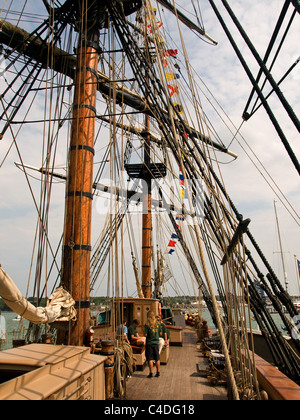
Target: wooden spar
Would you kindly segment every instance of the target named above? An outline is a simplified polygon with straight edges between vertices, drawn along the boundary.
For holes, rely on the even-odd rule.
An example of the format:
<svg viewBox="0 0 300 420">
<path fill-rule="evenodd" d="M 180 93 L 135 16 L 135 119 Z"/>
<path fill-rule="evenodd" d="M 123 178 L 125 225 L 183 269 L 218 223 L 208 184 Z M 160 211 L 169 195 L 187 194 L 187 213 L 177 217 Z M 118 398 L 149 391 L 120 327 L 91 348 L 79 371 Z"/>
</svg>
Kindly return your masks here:
<svg viewBox="0 0 300 420">
<path fill-rule="evenodd" d="M 69 328 L 68 344 L 81 346 L 84 342 L 85 335 L 89 327 L 90 285 L 91 224 L 93 191 L 93 167 L 96 108 L 97 78 L 97 69 L 99 54 L 97 49 L 97 41 L 99 41 L 99 31 L 95 27 L 91 30 L 87 30 L 87 34 L 80 37 L 77 53 L 77 70 L 76 75 L 70 150 L 69 161 L 69 169 L 66 200 L 65 223 L 63 255 L 62 274 L 62 284 L 71 294 L 76 302 L 77 316 L 77 323 Z M 82 17 L 86 16 L 83 10 Z"/>
<path fill-rule="evenodd" d="M 215 45 L 218 45 L 218 42 L 213 39 L 207 34 L 206 34 L 205 30 L 200 28 L 200 27 L 195 24 L 189 19 L 179 10 L 172 3 L 166 0 L 157 0 L 161 5 L 169 10 L 181 21 L 189 28 L 194 31 L 195 31 L 206 38 Z"/>
<path fill-rule="evenodd" d="M 143 196 L 143 223 L 142 230 L 143 228 L 142 245 L 142 289 L 144 297 L 148 299 L 151 298 L 151 245 L 152 223 L 151 201 L 152 197 L 151 184 L 150 164 L 151 166 L 150 151 L 150 144 L 151 140 L 150 127 L 150 117 L 146 114 L 145 134 L 144 153 L 144 179 L 145 183 L 144 187 L 146 190 Z"/>
</svg>

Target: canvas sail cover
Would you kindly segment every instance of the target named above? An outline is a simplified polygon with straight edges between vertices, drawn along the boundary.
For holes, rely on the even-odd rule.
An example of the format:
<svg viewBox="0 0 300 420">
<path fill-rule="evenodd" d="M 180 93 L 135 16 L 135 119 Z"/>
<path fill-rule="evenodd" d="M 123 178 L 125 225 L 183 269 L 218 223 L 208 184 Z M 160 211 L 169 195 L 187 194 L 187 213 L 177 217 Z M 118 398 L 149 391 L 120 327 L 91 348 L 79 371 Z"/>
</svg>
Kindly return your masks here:
<svg viewBox="0 0 300 420">
<path fill-rule="evenodd" d="M 12 280 L 4 270 L 0 266 L 0 295 L 8 307 L 16 313 L 27 320 L 35 324 L 51 324 L 57 321 L 68 321 L 76 319 L 75 301 L 69 293 L 61 287 L 57 288 L 55 292 L 49 297 L 46 308 L 40 307 L 36 307 L 26 300 Z"/>
</svg>

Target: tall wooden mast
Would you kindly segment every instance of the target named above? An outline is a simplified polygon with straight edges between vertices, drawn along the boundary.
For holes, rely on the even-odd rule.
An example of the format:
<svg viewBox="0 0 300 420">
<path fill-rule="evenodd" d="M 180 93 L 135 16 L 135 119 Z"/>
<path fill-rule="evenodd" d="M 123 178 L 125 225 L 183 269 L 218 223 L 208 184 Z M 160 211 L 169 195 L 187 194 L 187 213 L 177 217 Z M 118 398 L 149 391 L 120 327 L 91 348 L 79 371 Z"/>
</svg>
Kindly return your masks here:
<svg viewBox="0 0 300 420">
<path fill-rule="evenodd" d="M 151 184 L 152 179 L 151 172 L 151 144 L 150 121 L 150 117 L 146 113 L 145 118 L 144 143 L 144 162 L 142 174 L 142 178 L 144 181 L 143 207 L 142 226 L 142 289 L 144 297 L 148 299 L 151 298 L 151 256 L 152 222 L 151 201 L 152 197 Z M 150 64 L 151 60 L 149 50 L 147 34 L 147 19 L 145 16 L 144 38 L 145 36 L 144 46 L 148 64 Z M 146 96 L 146 100 L 150 93 L 150 81 L 148 75 L 145 73 Z"/>
<path fill-rule="evenodd" d="M 69 290 L 76 302 L 77 312 L 77 322 L 70 326 L 65 343 L 71 345 L 83 345 L 85 335 L 89 327 L 90 285 L 91 224 L 93 191 L 93 167 L 97 80 L 97 69 L 99 54 L 99 30 L 97 26 L 96 6 L 97 0 L 83 0 L 81 4 L 80 15 L 79 40 L 77 52 L 77 67 L 76 74 L 70 149 L 69 156 L 69 169 L 66 199 L 65 224 L 63 253 L 62 276 L 62 282 L 65 288 Z"/>
</svg>

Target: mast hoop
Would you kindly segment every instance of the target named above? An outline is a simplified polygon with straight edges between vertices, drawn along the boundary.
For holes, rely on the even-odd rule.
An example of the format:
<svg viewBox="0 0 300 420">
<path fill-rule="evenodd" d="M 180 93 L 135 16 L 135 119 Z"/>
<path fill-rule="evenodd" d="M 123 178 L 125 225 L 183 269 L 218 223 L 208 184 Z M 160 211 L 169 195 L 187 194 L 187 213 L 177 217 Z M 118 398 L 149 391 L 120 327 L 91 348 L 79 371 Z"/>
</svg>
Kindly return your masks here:
<svg viewBox="0 0 300 420">
<path fill-rule="evenodd" d="M 76 251 L 84 251 L 91 252 L 92 250 L 92 246 L 90 245 L 86 245 L 70 243 L 68 244 L 63 246 L 63 248 L 67 248 Z"/>
<path fill-rule="evenodd" d="M 99 74 L 99 73 L 92 68 L 88 66 L 84 67 L 82 67 L 78 69 L 75 70 L 75 73 L 88 71 L 94 75 L 98 80 Z"/>
<path fill-rule="evenodd" d="M 75 145 L 71 146 L 71 151 L 83 150 L 91 153 L 94 155 L 95 155 L 95 149 L 89 146 L 83 145 Z"/>
<path fill-rule="evenodd" d="M 87 109 L 90 110 L 95 113 L 96 116 L 97 112 L 97 111 L 95 107 L 91 105 L 87 104 L 78 104 L 73 106 L 73 110 L 83 109 Z M 84 116 L 80 117 L 78 118 L 87 118 Z"/>
<path fill-rule="evenodd" d="M 88 192 L 80 191 L 71 191 L 67 193 L 67 197 L 85 197 L 90 199 L 93 200 L 93 194 Z"/>
<path fill-rule="evenodd" d="M 90 301 L 86 301 L 87 300 L 83 301 L 75 301 L 75 309 L 89 309 L 91 305 L 90 306 Z"/>
</svg>

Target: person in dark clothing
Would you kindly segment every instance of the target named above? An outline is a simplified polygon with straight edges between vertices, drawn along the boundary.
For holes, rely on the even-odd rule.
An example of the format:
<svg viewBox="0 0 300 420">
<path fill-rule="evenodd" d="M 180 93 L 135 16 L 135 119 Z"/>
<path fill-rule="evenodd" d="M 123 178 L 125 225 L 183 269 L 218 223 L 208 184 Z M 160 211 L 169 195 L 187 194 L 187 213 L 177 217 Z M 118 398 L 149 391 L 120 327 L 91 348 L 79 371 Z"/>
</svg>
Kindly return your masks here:
<svg viewBox="0 0 300 420">
<path fill-rule="evenodd" d="M 153 312 L 148 312 L 148 321 L 144 329 L 144 333 L 146 337 L 146 358 L 148 363 L 149 369 L 149 373 L 148 378 L 153 378 L 153 361 L 155 361 L 157 372 L 155 377 L 160 377 L 160 364 L 159 345 L 160 327 Z"/>
<path fill-rule="evenodd" d="M 140 324 L 138 320 L 134 320 L 131 326 L 129 327 L 128 332 L 128 338 L 130 342 L 131 345 L 137 346 L 141 346 L 145 345 L 146 341 L 146 337 L 140 337 L 138 333 L 137 328 L 139 325 Z"/>
</svg>

